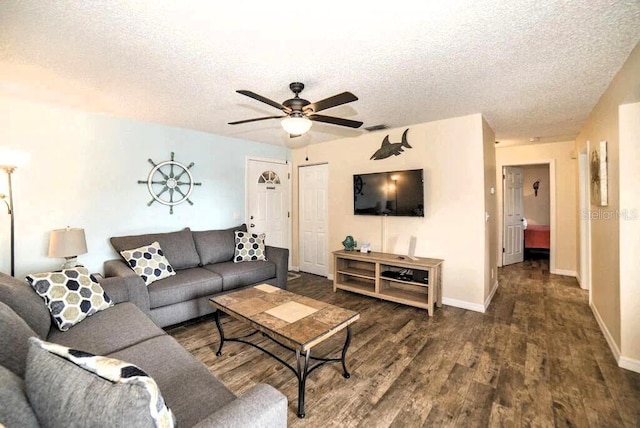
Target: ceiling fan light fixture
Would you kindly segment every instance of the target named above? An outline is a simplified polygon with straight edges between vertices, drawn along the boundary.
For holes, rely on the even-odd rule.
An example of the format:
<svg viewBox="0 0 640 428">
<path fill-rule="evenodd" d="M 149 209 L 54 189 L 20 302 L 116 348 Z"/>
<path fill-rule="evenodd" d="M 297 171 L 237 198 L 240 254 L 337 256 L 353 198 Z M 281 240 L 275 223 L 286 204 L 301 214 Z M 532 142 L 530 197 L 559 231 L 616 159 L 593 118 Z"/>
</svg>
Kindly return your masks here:
<svg viewBox="0 0 640 428">
<path fill-rule="evenodd" d="M 300 135 L 304 134 L 309 131 L 312 125 L 312 121 L 306 117 L 288 117 L 282 120 L 281 124 L 283 128 L 288 134 L 293 135 Z"/>
</svg>

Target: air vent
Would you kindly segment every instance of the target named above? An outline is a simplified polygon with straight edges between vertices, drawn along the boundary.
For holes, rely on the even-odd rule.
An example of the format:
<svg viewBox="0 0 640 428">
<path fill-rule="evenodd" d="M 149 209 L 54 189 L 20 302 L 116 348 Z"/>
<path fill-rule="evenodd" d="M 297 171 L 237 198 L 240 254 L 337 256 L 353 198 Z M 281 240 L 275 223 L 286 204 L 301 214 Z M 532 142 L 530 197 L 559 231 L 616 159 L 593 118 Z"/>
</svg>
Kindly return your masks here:
<svg viewBox="0 0 640 428">
<path fill-rule="evenodd" d="M 370 132 L 372 132 L 386 129 L 390 128 L 386 125 L 384 124 L 381 124 L 377 125 L 366 127 L 364 129 Z"/>
</svg>

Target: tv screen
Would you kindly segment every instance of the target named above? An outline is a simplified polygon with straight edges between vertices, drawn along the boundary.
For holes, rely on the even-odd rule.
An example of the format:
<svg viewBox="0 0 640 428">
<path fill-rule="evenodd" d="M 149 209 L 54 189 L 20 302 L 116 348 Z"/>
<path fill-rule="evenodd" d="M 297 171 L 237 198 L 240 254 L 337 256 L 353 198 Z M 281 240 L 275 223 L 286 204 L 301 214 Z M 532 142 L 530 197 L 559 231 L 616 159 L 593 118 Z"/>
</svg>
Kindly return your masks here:
<svg viewBox="0 0 640 428">
<path fill-rule="evenodd" d="M 353 175 L 354 205 L 354 215 L 375 215 L 424 217 L 424 196 L 423 169 L 398 171 L 362 174 Z"/>
</svg>

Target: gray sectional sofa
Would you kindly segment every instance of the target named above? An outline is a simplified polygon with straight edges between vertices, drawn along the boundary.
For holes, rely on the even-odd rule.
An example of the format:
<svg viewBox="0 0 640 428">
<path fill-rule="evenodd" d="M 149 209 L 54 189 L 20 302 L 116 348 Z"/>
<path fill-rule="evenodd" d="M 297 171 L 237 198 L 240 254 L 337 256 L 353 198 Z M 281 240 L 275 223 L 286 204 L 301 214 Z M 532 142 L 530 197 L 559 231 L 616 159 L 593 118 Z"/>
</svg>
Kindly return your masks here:
<svg viewBox="0 0 640 428">
<path fill-rule="evenodd" d="M 270 386 L 263 383 L 237 398 L 199 362 L 135 305 L 127 300 L 129 291 L 124 283 L 117 279 L 101 279 L 100 284 L 116 305 L 86 318 L 65 332 L 57 329 L 44 302 L 26 282 L 0 273 L 0 424 L 11 427 L 47 426 L 47 420 L 38 420 L 32 410 L 25 391 L 25 375 L 27 368 L 28 338 L 32 336 L 76 349 L 121 360 L 137 365 L 155 380 L 166 403 L 173 413 L 179 427 L 234 426 L 287 427 L 287 398 Z M 78 426 L 92 426 L 91 414 L 79 416 Z M 113 427 L 120 425 L 114 421 Z"/>
<path fill-rule="evenodd" d="M 266 261 L 247 261 L 234 264 L 235 237 L 234 232 L 238 230 L 246 232 L 246 225 L 222 230 L 192 231 L 188 228 L 176 232 L 115 237 L 110 238 L 111 244 L 118 253 L 150 244 L 155 241 L 159 242 L 165 256 L 177 274 L 145 286 L 144 281 L 128 265 L 123 259 L 109 260 L 104 263 L 105 278 L 118 278 L 128 291 L 128 300 L 134 303 L 160 327 L 166 327 L 214 312 L 214 308 L 209 304 L 208 298 L 213 295 L 244 287 L 265 283 L 286 289 L 289 251 L 282 248 L 266 246 Z"/>
<path fill-rule="evenodd" d="M 29 345 L 29 337 L 35 337 L 75 349 L 124 361 L 138 366 L 155 380 L 166 404 L 174 414 L 178 427 L 287 427 L 287 398 L 268 384 L 259 384 L 240 397 L 236 397 L 198 361 L 161 328 L 212 312 L 213 308 L 207 302 L 208 296 L 257 283 L 267 283 L 284 288 L 286 284 L 288 250 L 271 247 L 266 248 L 267 261 L 233 263 L 233 230 L 247 230 L 242 227 L 218 231 L 192 232 L 188 229 L 172 233 L 112 238 L 113 247 L 127 249 L 159 241 L 168 259 L 176 268 L 176 275 L 155 282 L 148 287 L 122 260 L 113 260 L 105 263 L 106 279 L 98 275 L 98 281 L 115 305 L 87 317 L 66 331 L 60 331 L 52 320 L 47 306 L 26 281 L 0 273 L 0 426 L 15 427 L 49 426 L 48 421 L 36 412 L 29 401 L 30 381 L 29 370 L 34 370 Z M 77 426 L 98 426 L 89 413 L 79 414 Z M 127 426 L 127 421 L 113 421 L 109 426 Z M 56 395 L 65 391 L 54 388 Z"/>
</svg>

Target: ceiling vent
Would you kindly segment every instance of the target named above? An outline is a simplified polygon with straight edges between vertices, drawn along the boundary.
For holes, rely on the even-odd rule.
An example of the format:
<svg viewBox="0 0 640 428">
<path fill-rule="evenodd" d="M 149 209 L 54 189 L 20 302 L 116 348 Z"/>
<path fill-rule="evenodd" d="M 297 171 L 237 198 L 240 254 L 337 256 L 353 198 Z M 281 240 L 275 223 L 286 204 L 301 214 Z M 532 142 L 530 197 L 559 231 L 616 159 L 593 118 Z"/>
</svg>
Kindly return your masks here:
<svg viewBox="0 0 640 428">
<path fill-rule="evenodd" d="M 364 129 L 370 132 L 371 132 L 388 129 L 390 127 L 384 124 L 380 124 L 378 125 L 377 125 L 366 127 Z"/>
</svg>

